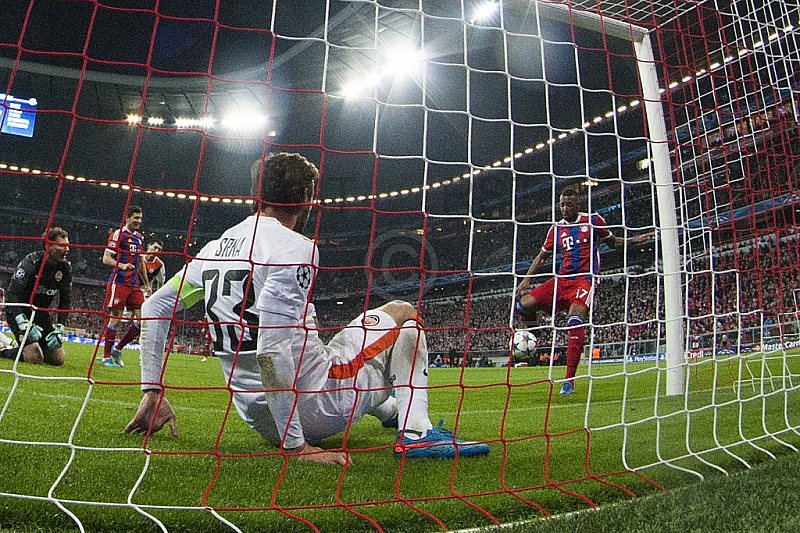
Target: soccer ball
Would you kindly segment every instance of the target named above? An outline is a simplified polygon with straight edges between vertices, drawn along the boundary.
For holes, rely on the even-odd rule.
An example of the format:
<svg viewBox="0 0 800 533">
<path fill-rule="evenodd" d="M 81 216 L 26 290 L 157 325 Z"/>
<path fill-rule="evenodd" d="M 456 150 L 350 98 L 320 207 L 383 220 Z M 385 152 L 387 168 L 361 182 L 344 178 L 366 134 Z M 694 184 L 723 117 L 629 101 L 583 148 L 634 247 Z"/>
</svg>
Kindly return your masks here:
<svg viewBox="0 0 800 533">
<path fill-rule="evenodd" d="M 512 347 L 515 356 L 522 357 L 528 357 L 535 351 L 537 342 L 536 337 L 528 331 L 523 330 L 515 332 L 512 341 Z"/>
</svg>

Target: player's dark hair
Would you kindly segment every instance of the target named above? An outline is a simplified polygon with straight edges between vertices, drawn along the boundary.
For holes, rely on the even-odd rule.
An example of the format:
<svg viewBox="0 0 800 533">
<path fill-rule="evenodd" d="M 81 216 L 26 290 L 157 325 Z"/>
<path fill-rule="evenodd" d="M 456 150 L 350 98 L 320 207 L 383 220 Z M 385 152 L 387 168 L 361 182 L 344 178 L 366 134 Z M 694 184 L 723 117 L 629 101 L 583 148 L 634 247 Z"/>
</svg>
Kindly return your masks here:
<svg viewBox="0 0 800 533">
<path fill-rule="evenodd" d="M 48 231 L 44 232 L 42 236 L 43 240 L 43 246 L 46 250 L 49 244 L 61 238 L 68 239 L 68 232 L 60 227 L 51 227 Z"/>
<path fill-rule="evenodd" d="M 565 188 L 561 193 L 560 197 L 565 197 L 563 196 L 569 197 L 573 196 L 574 197 L 580 197 L 580 192 L 575 189 L 571 187 L 567 188 Z"/>
<path fill-rule="evenodd" d="M 126 214 L 126 218 L 129 218 L 135 214 L 142 213 L 143 213 L 143 211 L 141 207 L 134 205 L 130 205 L 127 210 Z"/>
<path fill-rule="evenodd" d="M 251 167 L 251 195 L 259 200 L 253 207 L 256 212 L 268 206 L 289 212 L 296 212 L 303 209 L 314 196 L 316 181 L 318 177 L 317 167 L 300 154 L 279 152 L 271 154 L 265 158 L 256 160 Z"/>
<path fill-rule="evenodd" d="M 157 244 L 161 246 L 163 249 L 164 245 L 163 242 L 161 240 L 155 239 L 148 242 L 147 246 L 149 249 L 149 246 L 153 244 Z"/>
</svg>

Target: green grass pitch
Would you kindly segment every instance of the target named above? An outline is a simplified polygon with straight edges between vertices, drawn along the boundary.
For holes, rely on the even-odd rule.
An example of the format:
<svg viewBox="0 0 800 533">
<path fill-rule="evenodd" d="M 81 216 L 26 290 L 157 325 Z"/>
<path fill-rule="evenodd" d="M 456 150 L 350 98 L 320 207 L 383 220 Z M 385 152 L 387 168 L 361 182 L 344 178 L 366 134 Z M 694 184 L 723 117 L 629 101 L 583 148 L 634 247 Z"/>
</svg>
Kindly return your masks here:
<svg viewBox="0 0 800 533">
<path fill-rule="evenodd" d="M 145 438 L 122 432 L 140 402 L 138 354 L 125 351 L 125 369 L 106 368 L 93 361 L 95 347 L 68 344 L 67 364 L 59 368 L 19 364 L 14 374 L 12 360 L 0 360 L 0 397 L 4 409 L 0 421 L 0 526 L 22 531 L 79 531 L 69 512 L 89 531 L 160 531 L 161 525 L 170 531 L 231 531 L 226 520 L 242 531 L 314 531 L 363 531 L 431 531 L 486 526 L 553 515 L 625 501 L 694 483 L 704 476 L 737 471 L 799 446 L 800 358 L 782 355 L 695 361 L 689 372 L 688 397 L 665 397 L 664 363 L 580 367 L 574 396 L 562 397 L 557 394 L 562 368 L 502 368 L 430 369 L 430 410 L 433 423 L 443 417 L 459 438 L 488 441 L 492 451 L 486 459 L 400 461 L 391 453 L 396 434 L 368 416 L 346 434 L 327 439 L 322 446 L 352 449 L 353 467 L 342 468 L 287 461 L 240 420 L 231 404 L 217 360 L 178 354 L 170 355 L 165 376 L 170 401 L 178 416 L 180 437 L 174 440 L 166 430 Z"/>
</svg>

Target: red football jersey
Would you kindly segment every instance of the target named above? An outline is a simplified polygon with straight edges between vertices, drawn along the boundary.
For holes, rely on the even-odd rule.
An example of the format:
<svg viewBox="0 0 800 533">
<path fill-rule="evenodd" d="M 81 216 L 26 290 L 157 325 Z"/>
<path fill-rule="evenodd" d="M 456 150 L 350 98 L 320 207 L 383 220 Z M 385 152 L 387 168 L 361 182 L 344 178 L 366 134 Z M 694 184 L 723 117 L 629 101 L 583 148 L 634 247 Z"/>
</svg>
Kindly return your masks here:
<svg viewBox="0 0 800 533">
<path fill-rule="evenodd" d="M 601 241 L 612 235 L 603 217 L 598 214 L 579 213 L 578 220 L 571 222 L 561 219 L 549 231 L 542 249 L 548 252 L 555 252 L 562 264 L 557 274 L 564 275 L 570 275 L 586 273 L 599 274 L 600 262 L 599 246 Z"/>
</svg>

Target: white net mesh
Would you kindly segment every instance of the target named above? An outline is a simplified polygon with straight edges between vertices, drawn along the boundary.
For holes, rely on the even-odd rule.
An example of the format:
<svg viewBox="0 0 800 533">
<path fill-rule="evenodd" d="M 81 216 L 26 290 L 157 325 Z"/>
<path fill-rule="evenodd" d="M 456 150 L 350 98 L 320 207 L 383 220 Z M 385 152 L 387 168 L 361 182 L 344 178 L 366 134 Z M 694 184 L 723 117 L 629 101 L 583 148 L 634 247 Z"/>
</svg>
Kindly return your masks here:
<svg viewBox="0 0 800 533">
<path fill-rule="evenodd" d="M 798 310 L 797 173 L 798 2 L 507 2 L 490 6 L 441 2 L 331 2 L 300 9 L 296 3 L 209 2 L 187 7 L 172 2 L 31 2 L 8 8 L 9 30 L 0 42 L 0 76 L 6 95 L 4 124 L 30 125 L 33 137 L 2 129 L 0 265 L 3 287 L 10 287 L 20 259 L 41 246 L 43 231 L 58 225 L 70 231 L 73 283 L 66 365 L 54 368 L 0 358 L 0 454 L 6 467 L 0 480 L 1 525 L 75 530 L 406 530 L 487 526 L 609 504 L 752 464 L 798 446 Z M 320 246 L 321 264 L 313 292 L 326 340 L 359 313 L 399 297 L 417 305 L 429 336 L 431 419 L 445 418 L 461 437 L 489 443 L 487 459 L 413 462 L 392 457 L 396 433 L 368 417 L 321 444 L 351 452 L 355 467 L 320 469 L 286 458 L 240 420 L 215 360 L 200 363 L 207 320 L 198 308 L 176 314 L 163 382 L 180 421 L 182 436 L 122 434 L 138 403 L 140 379 L 135 350 L 125 350 L 125 369 L 104 369 L 95 360 L 105 319 L 102 300 L 107 270 L 100 263 L 109 228 L 119 227 L 129 204 L 144 206 L 146 238 L 163 240 L 168 275 L 177 271 L 207 242 L 250 212 L 249 166 L 254 159 L 275 150 L 300 151 L 320 167 L 319 204 L 308 233 Z M 566 313 L 541 312 L 535 351 L 515 350 L 509 343 L 519 324 L 513 293 L 560 214 L 557 198 L 566 187 L 584 192 L 583 210 L 601 215 L 617 237 L 656 236 L 616 250 L 600 247 L 600 270 L 573 395 L 560 396 L 571 331 Z M 533 285 L 555 276 L 561 257 L 544 265 Z"/>
</svg>

